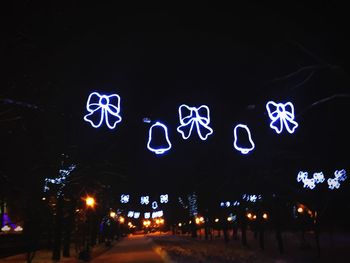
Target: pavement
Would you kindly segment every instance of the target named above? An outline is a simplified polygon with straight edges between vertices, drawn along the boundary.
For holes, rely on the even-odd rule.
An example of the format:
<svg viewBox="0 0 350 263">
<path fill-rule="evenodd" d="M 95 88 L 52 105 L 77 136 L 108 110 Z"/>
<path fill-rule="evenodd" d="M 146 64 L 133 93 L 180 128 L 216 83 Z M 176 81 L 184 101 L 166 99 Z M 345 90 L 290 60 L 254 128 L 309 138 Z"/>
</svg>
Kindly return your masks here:
<svg viewBox="0 0 350 263">
<path fill-rule="evenodd" d="M 144 235 L 131 235 L 119 241 L 115 242 L 112 246 L 108 248 L 103 244 L 94 246 L 92 249 L 91 260 L 88 262 L 97 263 L 101 262 L 136 263 L 172 263 L 165 251 L 156 246 L 152 239 Z M 58 262 L 52 260 L 52 251 L 48 250 L 38 250 L 32 262 L 35 263 L 49 263 Z M 19 254 L 17 255 L 0 259 L 1 263 L 26 263 L 26 254 Z M 71 257 L 67 258 L 62 257 L 59 262 L 70 263 L 80 263 L 84 261 L 78 259 L 77 253 L 71 250 Z"/>
</svg>

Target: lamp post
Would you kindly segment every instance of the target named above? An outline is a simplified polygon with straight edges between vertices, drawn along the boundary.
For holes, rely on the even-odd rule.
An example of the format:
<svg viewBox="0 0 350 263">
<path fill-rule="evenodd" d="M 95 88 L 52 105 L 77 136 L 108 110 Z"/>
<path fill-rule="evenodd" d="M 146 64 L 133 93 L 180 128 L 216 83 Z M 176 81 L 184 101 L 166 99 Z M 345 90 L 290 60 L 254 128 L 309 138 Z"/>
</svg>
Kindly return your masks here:
<svg viewBox="0 0 350 263">
<path fill-rule="evenodd" d="M 90 252 L 91 232 L 91 220 L 92 222 L 91 215 L 91 210 L 95 208 L 96 203 L 95 199 L 92 197 L 88 196 L 85 198 L 86 212 L 86 225 L 87 223 L 85 234 L 86 238 L 85 239 L 85 243 L 86 247 L 85 248 L 85 252 L 84 250 L 82 255 L 79 257 L 85 261 L 89 261 L 90 259 Z"/>
</svg>

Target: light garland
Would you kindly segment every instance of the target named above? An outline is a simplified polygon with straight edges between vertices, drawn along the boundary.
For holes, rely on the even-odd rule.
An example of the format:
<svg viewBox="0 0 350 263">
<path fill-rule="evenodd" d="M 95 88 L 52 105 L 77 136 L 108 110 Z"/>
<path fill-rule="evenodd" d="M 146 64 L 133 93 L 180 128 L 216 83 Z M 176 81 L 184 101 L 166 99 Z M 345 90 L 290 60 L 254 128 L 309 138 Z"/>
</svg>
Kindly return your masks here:
<svg viewBox="0 0 350 263">
<path fill-rule="evenodd" d="M 298 123 L 293 119 L 295 118 L 294 111 L 294 107 L 292 103 L 290 102 L 284 103 L 286 104 L 280 103 L 276 103 L 272 101 L 270 101 L 266 104 L 266 108 L 269 116 L 271 120 L 270 127 L 276 131 L 279 135 L 283 130 L 284 126 L 290 134 L 294 133 L 295 129 L 298 127 Z"/>
<path fill-rule="evenodd" d="M 209 127 L 210 121 L 210 114 L 208 106 L 204 105 L 197 108 L 195 107 L 190 107 L 182 103 L 178 110 L 179 114 L 180 126 L 176 129 L 182 136 L 185 140 L 189 138 L 192 132 L 193 127 L 196 126 L 197 132 L 201 140 L 207 140 L 208 136 L 213 133 L 213 129 Z"/>
<path fill-rule="evenodd" d="M 104 121 L 109 129 L 114 129 L 118 123 L 122 120 L 121 116 L 119 115 L 120 111 L 120 99 L 119 95 L 115 94 L 109 95 L 102 95 L 96 92 L 92 92 L 89 96 L 87 101 L 86 108 L 89 113 L 84 116 L 84 120 L 88 122 L 95 128 L 99 128 Z"/>
</svg>

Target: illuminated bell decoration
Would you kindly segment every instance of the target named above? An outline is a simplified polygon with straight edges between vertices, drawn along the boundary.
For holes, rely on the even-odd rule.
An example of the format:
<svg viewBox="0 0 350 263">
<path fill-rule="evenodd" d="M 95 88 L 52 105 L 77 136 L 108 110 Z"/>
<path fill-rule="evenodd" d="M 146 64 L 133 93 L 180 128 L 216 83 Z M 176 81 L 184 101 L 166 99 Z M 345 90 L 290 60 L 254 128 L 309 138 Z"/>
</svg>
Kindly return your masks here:
<svg viewBox="0 0 350 263">
<path fill-rule="evenodd" d="M 251 134 L 249 129 L 246 125 L 242 124 L 239 124 L 235 126 L 234 131 L 234 148 L 239 151 L 243 154 L 247 154 L 255 148 L 255 145 L 251 137 Z M 244 143 L 240 143 L 237 134 L 237 130 L 241 130 L 240 133 L 241 135 L 241 132 L 245 132 L 247 135 L 249 142 L 249 144 L 247 145 L 242 144 Z"/>
<path fill-rule="evenodd" d="M 179 114 L 180 125 L 176 130 L 182 135 L 183 139 L 188 139 L 190 136 L 194 127 L 195 127 L 199 136 L 201 140 L 207 140 L 208 136 L 212 134 L 213 132 L 212 128 L 209 127 L 210 121 L 210 114 L 208 106 L 204 105 L 197 108 L 195 107 L 190 107 L 182 103 L 178 110 Z"/>
<path fill-rule="evenodd" d="M 157 209 L 158 207 L 158 205 L 156 201 L 152 202 L 152 207 L 153 209 Z"/>
<path fill-rule="evenodd" d="M 298 126 L 298 123 L 293 119 L 295 118 L 294 111 L 294 107 L 292 103 L 290 102 L 284 103 L 286 104 L 280 103 L 276 103 L 272 101 L 269 101 L 266 105 L 266 107 L 269 117 L 271 120 L 270 127 L 276 131 L 279 135 L 283 130 L 284 126 L 288 132 L 292 134 Z"/>
<path fill-rule="evenodd" d="M 148 139 L 147 148 L 151 151 L 156 153 L 157 154 L 162 154 L 167 151 L 171 149 L 172 146 L 170 141 L 168 137 L 168 133 L 167 128 L 163 123 L 157 122 L 151 126 L 149 130 L 149 135 Z M 161 145 L 158 145 L 159 141 L 159 136 L 162 140 L 162 141 Z M 157 135 L 157 138 L 152 138 Z"/>
<path fill-rule="evenodd" d="M 115 94 L 109 95 L 102 95 L 96 92 L 92 92 L 89 96 L 87 101 L 86 108 L 89 113 L 84 116 L 84 120 L 88 122 L 95 128 L 97 128 L 101 126 L 104 121 L 109 129 L 114 129 L 118 123 L 122 120 L 121 116 L 119 115 L 120 111 L 120 99 L 119 95 Z"/>
</svg>

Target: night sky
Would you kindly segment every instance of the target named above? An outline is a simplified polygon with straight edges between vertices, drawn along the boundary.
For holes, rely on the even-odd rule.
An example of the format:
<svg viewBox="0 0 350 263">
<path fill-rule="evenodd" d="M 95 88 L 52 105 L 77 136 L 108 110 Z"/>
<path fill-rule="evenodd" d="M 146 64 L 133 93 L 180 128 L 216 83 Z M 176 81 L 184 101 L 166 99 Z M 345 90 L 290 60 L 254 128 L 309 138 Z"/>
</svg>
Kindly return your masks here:
<svg viewBox="0 0 350 263">
<path fill-rule="evenodd" d="M 5 20 L 4 51 L 1 59 L 5 67 L 0 93 L 1 165 L 0 171 L 13 183 L 29 177 L 38 182 L 46 176 L 54 176 L 62 153 L 69 154 L 70 161 L 82 166 L 90 165 L 111 172 L 110 183 L 116 190 L 142 193 L 163 191 L 178 193 L 195 190 L 224 195 L 225 191 L 271 192 L 292 189 L 297 192 L 303 189 L 294 181 L 300 169 L 311 172 L 324 171 L 326 178 L 331 177 L 336 169 L 349 169 L 349 69 L 348 49 L 349 45 L 346 8 L 332 4 L 306 6 L 290 0 L 276 5 L 251 4 L 226 6 L 212 6 L 203 2 L 197 5 L 165 5 L 152 6 L 133 4 L 90 4 L 74 1 L 69 4 L 60 2 L 40 4 L 33 1 L 14 1 L 13 6 L 3 10 Z M 95 130 L 84 120 L 86 100 L 91 91 L 118 93 L 121 97 L 121 111 L 122 121 L 113 131 L 103 127 Z M 213 133 L 205 143 L 194 133 L 186 142 L 176 130 L 179 124 L 178 107 L 184 103 L 191 106 L 209 105 Z M 267 100 L 294 103 L 298 128 L 293 135 L 286 133 L 279 135 L 269 128 L 269 120 L 265 107 Z M 146 117 L 167 124 L 173 148 L 161 157 L 146 149 L 149 125 L 141 120 Z M 233 148 L 233 127 L 239 123 L 248 124 L 257 149 L 245 157 Z M 313 106 L 311 104 L 331 96 L 335 97 Z"/>
</svg>

